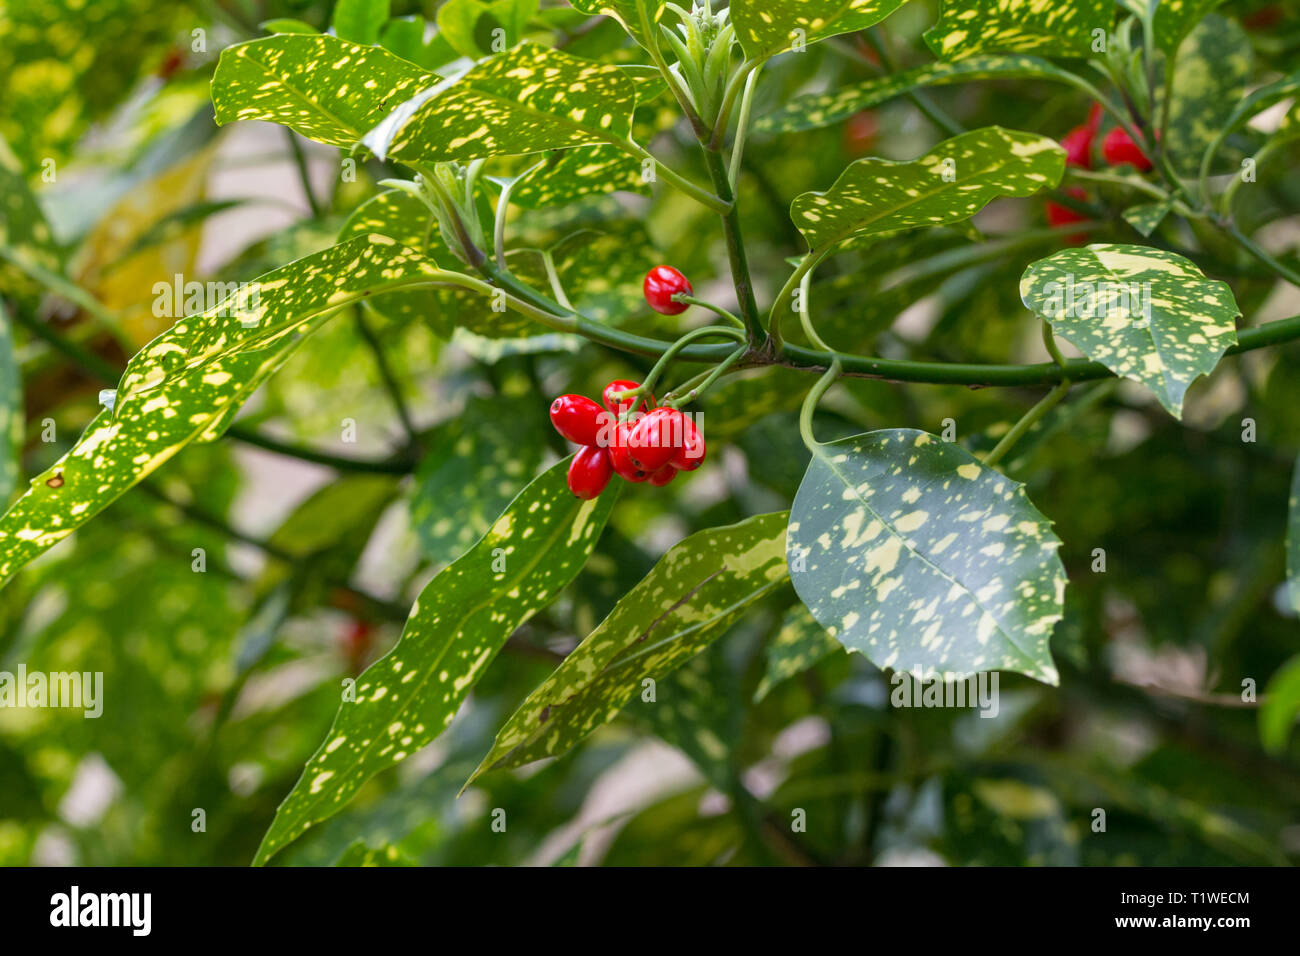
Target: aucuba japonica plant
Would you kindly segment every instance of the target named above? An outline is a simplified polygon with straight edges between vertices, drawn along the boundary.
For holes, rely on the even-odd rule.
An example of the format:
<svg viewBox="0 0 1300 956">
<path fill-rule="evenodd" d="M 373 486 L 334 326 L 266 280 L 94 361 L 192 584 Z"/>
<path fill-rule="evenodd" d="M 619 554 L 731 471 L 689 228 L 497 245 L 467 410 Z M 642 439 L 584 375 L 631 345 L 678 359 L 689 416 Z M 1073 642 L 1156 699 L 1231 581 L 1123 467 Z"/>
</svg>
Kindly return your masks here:
<svg viewBox="0 0 1300 956">
<path fill-rule="evenodd" d="M 144 133 L 189 108 L 187 151 L 139 197 L 140 175 L 123 173 L 100 227 L 75 223 L 97 204 L 32 188 L 47 153 L 57 168 L 76 143 L 37 123 L 41 100 L 0 124 L 6 195 L 0 202 L 0 392 L 6 448 L 0 556 L 11 648 L 35 647 L 72 595 L 90 608 L 63 627 L 85 649 L 120 602 L 95 579 L 156 581 L 155 598 L 120 606 L 177 639 L 139 653 L 146 688 L 186 686 L 151 759 L 106 755 L 142 791 L 160 770 L 189 781 L 153 819 L 205 801 L 228 808 L 230 841 L 255 862 L 366 862 L 376 850 L 422 861 L 523 862 L 628 742 L 655 734 L 688 755 L 697 778 L 633 817 L 607 862 L 873 862 L 902 846 L 962 862 L 1168 862 L 1142 840 L 1081 846 L 1078 820 L 1105 803 L 1122 833 L 1175 827 L 1192 862 L 1294 862 L 1300 849 L 1277 840 L 1297 787 L 1290 731 L 1300 708 L 1293 628 L 1300 605 L 1300 509 L 1293 472 L 1300 266 L 1285 228 L 1296 217 L 1297 44 L 1251 27 L 1244 9 L 1186 2 L 696 0 L 456 0 L 423 6 L 342 0 L 288 18 L 230 23 L 213 62 L 160 47 L 149 82 L 169 92 L 137 134 L 170 157 Z M 198 269 L 202 223 L 270 199 L 208 196 L 222 143 L 264 134 L 284 149 L 309 213 L 234 250 L 218 272 L 231 286 L 159 316 L 139 290 Z M 263 538 L 229 515 L 245 480 L 233 448 L 327 473 Z M 1009 699 L 991 738 L 911 712 L 896 689 L 998 674 Z M 520 842 L 462 844 L 453 799 L 471 787 L 522 820 Z M 1159 740 L 1112 786 L 1113 755 L 1091 738 L 1132 709 Z M 257 694 L 317 640 L 328 619 L 334 665 L 304 691 Z M 1276 789 L 1209 799 L 1197 775 L 1235 781 L 1239 751 Z M 1174 734 L 1182 713 L 1231 704 L 1218 732 Z M 760 795 L 745 771 L 780 753 L 780 783 Z M 791 752 L 784 732 L 813 716 L 826 728 Z M 48 416 L 80 437 L 22 441 Z M 694 812 L 708 788 L 728 798 L 717 821 Z M 225 550 L 231 540 L 262 555 L 256 574 Z M 927 793 L 943 808 L 939 828 L 920 822 Z M 103 121 L 87 88 L 84 128 Z M 295 481 L 270 471 L 259 496 Z M 534 775 L 503 772 L 560 757 Z M 788 823 L 811 805 L 811 831 Z"/>
</svg>

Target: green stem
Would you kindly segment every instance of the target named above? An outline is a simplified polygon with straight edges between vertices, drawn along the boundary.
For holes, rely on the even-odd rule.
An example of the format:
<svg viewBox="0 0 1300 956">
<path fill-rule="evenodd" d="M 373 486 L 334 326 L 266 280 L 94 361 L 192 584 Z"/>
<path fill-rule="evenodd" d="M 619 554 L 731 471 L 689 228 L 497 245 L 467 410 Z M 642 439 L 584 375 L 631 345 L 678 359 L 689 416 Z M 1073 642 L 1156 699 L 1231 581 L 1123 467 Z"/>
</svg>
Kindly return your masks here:
<svg viewBox="0 0 1300 956">
<path fill-rule="evenodd" d="M 753 91 L 761 70 L 761 65 L 752 70 L 746 79 L 737 126 L 736 134 L 732 149 L 728 170 L 730 183 L 734 194 L 737 188 L 743 155 L 751 116 Z"/>
<path fill-rule="evenodd" d="M 378 373 L 406 435 L 409 447 L 414 448 L 418 443 L 418 433 L 402 393 L 400 384 L 388 361 L 381 342 L 373 330 L 365 320 L 364 313 L 370 306 L 369 302 L 365 302 L 362 309 L 356 312 L 355 317 L 358 330 L 373 355 Z"/>
<path fill-rule="evenodd" d="M 522 173 L 506 182 L 502 188 L 499 196 L 494 219 L 494 253 L 499 268 L 503 270 L 507 268 L 505 260 L 505 233 L 510 197 L 516 185 L 535 171 L 545 165 L 546 160 L 542 160 L 530 167 Z"/>
<path fill-rule="evenodd" d="M 711 386 L 731 369 L 747 352 L 747 348 L 743 346 L 736 349 L 721 363 L 706 374 L 701 382 L 677 389 L 667 395 L 662 404 L 677 408 L 696 400 L 708 391 Z M 681 393 L 679 398 L 677 392 Z"/>
<path fill-rule="evenodd" d="M 714 151 L 720 150 L 730 124 L 730 113 L 736 97 L 742 89 L 749 89 L 748 81 L 760 64 L 746 59 L 730 77 L 722 99 L 712 133 L 706 145 L 707 149 Z"/>
<path fill-rule="evenodd" d="M 800 306 L 799 312 L 801 326 L 805 335 L 814 346 L 825 351 L 832 351 L 830 346 L 826 344 L 816 331 L 811 318 L 810 286 L 813 273 L 811 269 L 805 272 L 800 282 Z"/>
<path fill-rule="evenodd" d="M 309 171 L 302 146 L 298 139 L 298 134 L 288 127 L 282 127 L 288 141 L 292 157 L 297 171 L 301 186 L 308 204 L 313 219 L 319 219 L 322 214 L 322 209 L 316 197 L 311 184 Z"/>
<path fill-rule="evenodd" d="M 733 283 L 742 319 L 746 328 L 750 347 L 755 349 L 765 334 L 760 321 L 739 220 L 739 216 L 726 167 L 720 153 L 705 148 L 704 156 L 713 186 L 727 205 L 726 211 L 720 213 Z"/>
<path fill-rule="evenodd" d="M 693 296 L 679 293 L 672 297 L 674 301 L 699 306 L 713 312 L 721 317 L 735 324 L 738 328 L 745 329 L 744 321 L 729 311 L 716 305 Z"/>
<path fill-rule="evenodd" d="M 1070 380 L 1063 380 L 1050 392 L 1030 409 L 1007 433 L 984 459 L 985 466 L 993 466 L 1008 452 L 1022 436 L 1063 398 L 1071 386 Z"/>
<path fill-rule="evenodd" d="M 812 421 L 815 410 L 824 394 L 840 375 L 842 370 L 839 360 L 834 360 L 806 397 L 801 408 L 799 425 L 801 438 L 810 451 L 816 454 L 821 445 L 816 439 L 813 432 Z"/>
<path fill-rule="evenodd" d="M 1056 364 L 1063 369 L 1067 367 L 1067 363 L 1060 351 L 1058 347 L 1050 324 L 1044 318 L 1041 322 L 1041 329 L 1042 339 L 1047 351 Z"/>
<path fill-rule="evenodd" d="M 664 179 L 680 191 L 721 215 L 727 214 L 731 207 L 730 197 L 720 197 L 698 186 L 679 174 L 659 160 L 643 147 L 630 141 L 613 143 L 643 161 L 648 160 L 652 161 Z"/>
<path fill-rule="evenodd" d="M 636 4 L 640 23 L 648 45 L 646 49 L 690 123 L 697 137 L 708 135 L 708 129 L 677 77 L 672 71 L 663 56 L 658 44 L 658 35 L 649 18 L 646 0 L 637 0 Z"/>
<path fill-rule="evenodd" d="M 1243 234 L 1235 224 L 1229 224 L 1223 228 L 1239 245 L 1282 278 L 1300 289 L 1300 274 L 1283 264 L 1248 237 Z"/>
<path fill-rule="evenodd" d="M 829 253 L 829 249 L 811 251 L 805 255 L 779 292 L 770 309 L 768 323 L 770 334 L 778 352 L 784 347 L 784 340 L 781 331 L 781 324 L 786 303 L 791 299 L 795 288 L 801 287 L 804 276 L 809 274 Z"/>
<path fill-rule="evenodd" d="M 688 332 L 666 349 L 638 388 L 630 391 L 634 393 L 652 394 L 659 377 L 675 357 L 690 343 L 700 338 L 712 336 L 722 336 L 740 341 L 744 340 L 744 333 L 740 330 L 722 326 L 708 326 Z"/>
</svg>

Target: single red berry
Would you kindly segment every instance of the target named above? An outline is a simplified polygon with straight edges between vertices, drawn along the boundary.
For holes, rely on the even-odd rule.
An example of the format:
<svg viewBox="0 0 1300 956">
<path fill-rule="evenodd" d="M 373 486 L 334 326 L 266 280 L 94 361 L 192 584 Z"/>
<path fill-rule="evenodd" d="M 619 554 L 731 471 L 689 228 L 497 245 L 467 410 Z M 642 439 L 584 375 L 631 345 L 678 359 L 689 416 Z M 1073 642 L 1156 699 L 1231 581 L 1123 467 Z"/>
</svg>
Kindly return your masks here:
<svg viewBox="0 0 1300 956">
<path fill-rule="evenodd" d="M 628 437 L 632 426 L 624 422 L 618 424 L 614 429 L 613 440 L 607 448 L 609 462 L 614 472 L 626 480 L 632 482 L 643 482 L 649 477 L 648 473 L 631 461 Z"/>
<path fill-rule="evenodd" d="M 604 387 L 602 398 L 605 408 L 616 414 L 620 414 L 632 408 L 633 399 L 628 398 L 616 403 L 611 396 L 618 393 L 638 388 L 640 383 L 628 380 L 614 380 Z M 645 395 L 637 403 L 637 407 L 644 412 L 654 406 L 654 400 L 652 395 Z"/>
<path fill-rule="evenodd" d="M 1102 152 L 1107 163 L 1113 166 L 1131 165 L 1141 172 L 1146 172 L 1152 168 L 1152 164 L 1140 148 L 1122 127 L 1115 127 L 1108 132 L 1103 141 Z"/>
<path fill-rule="evenodd" d="M 1061 139 L 1060 144 L 1065 151 L 1067 166 L 1072 166 L 1088 169 L 1092 169 L 1091 150 L 1095 131 L 1090 125 L 1085 124 L 1074 127 Z"/>
<path fill-rule="evenodd" d="M 588 397 L 572 394 L 566 394 L 555 399 L 550 409 L 550 417 L 553 425 L 559 434 L 569 441 L 588 446 L 596 444 L 601 424 L 601 416 L 608 413 Z"/>
<path fill-rule="evenodd" d="M 874 147 L 879 128 L 875 113 L 869 110 L 862 110 L 850 117 L 845 126 L 844 135 L 844 146 L 846 154 L 853 157 L 865 156 Z"/>
<path fill-rule="evenodd" d="M 670 315 L 680 314 L 688 308 L 687 304 L 673 301 L 672 296 L 679 293 L 694 294 L 691 284 L 681 272 L 671 266 L 659 265 L 650 270 L 644 279 L 643 288 L 644 295 L 650 307 L 661 314 Z"/>
<path fill-rule="evenodd" d="M 661 407 L 653 410 L 636 422 L 629 433 L 630 457 L 634 465 L 651 474 L 657 472 L 672 459 L 684 440 L 683 428 L 684 416 L 676 409 Z"/>
<path fill-rule="evenodd" d="M 682 416 L 682 436 L 680 444 L 676 448 L 674 454 L 669 463 L 678 471 L 692 471 L 699 468 L 703 463 L 706 452 L 706 446 L 704 438 L 698 427 L 690 416 Z"/>
<path fill-rule="evenodd" d="M 585 446 L 574 456 L 567 473 L 568 488 L 576 497 L 589 500 L 597 497 L 607 486 L 612 474 L 612 469 L 608 452 L 605 448 Z"/>
<path fill-rule="evenodd" d="M 1049 201 L 1046 205 L 1047 220 L 1051 226 L 1058 226 L 1087 221 L 1088 216 L 1073 209 Z M 1086 199 L 1086 193 L 1083 188 L 1076 186 L 1065 187 L 1065 193 L 1076 199 L 1082 201 Z"/>
<path fill-rule="evenodd" d="M 354 618 L 350 620 L 343 636 L 343 649 L 348 659 L 350 671 L 358 673 L 363 669 L 370 652 L 373 643 L 374 629 L 369 622 Z"/>
<path fill-rule="evenodd" d="M 672 465 L 665 465 L 649 477 L 648 482 L 651 486 L 661 487 L 670 483 L 676 476 L 678 472 Z"/>
</svg>

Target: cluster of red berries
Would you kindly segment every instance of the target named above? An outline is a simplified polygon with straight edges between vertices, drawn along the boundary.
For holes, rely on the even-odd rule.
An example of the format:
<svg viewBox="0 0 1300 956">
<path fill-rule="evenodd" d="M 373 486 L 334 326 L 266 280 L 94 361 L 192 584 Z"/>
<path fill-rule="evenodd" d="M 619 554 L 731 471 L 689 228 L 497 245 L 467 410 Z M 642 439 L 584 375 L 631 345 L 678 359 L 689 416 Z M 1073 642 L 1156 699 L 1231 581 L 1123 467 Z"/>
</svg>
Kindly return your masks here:
<svg viewBox="0 0 1300 956">
<path fill-rule="evenodd" d="M 1067 165 L 1085 169 L 1092 169 L 1092 146 L 1101 120 L 1101 107 L 1094 103 L 1086 122 L 1071 129 L 1060 142 L 1067 155 Z M 1132 165 L 1140 172 L 1149 171 L 1152 167 L 1150 160 L 1122 127 L 1114 127 L 1103 138 L 1101 149 L 1104 160 L 1110 166 Z M 1088 217 L 1074 210 L 1048 201 L 1046 210 L 1049 224 L 1055 226 L 1085 221 Z M 1087 199 L 1085 190 L 1078 186 L 1066 187 L 1065 193 L 1081 201 Z"/>
<path fill-rule="evenodd" d="M 667 406 L 654 407 L 653 396 L 615 400 L 614 395 L 638 388 L 638 383 L 625 380 L 610 381 L 603 391 L 604 408 L 583 395 L 567 394 L 556 398 L 550 409 L 550 418 L 558 433 L 567 440 L 583 446 L 575 456 L 568 471 L 568 485 L 573 494 L 584 499 L 596 498 L 604 489 L 614 473 L 631 482 L 647 482 L 656 486 L 666 485 L 674 479 L 679 471 L 693 471 L 702 464 L 705 454 L 704 438 L 693 421 L 679 410 Z"/>
</svg>

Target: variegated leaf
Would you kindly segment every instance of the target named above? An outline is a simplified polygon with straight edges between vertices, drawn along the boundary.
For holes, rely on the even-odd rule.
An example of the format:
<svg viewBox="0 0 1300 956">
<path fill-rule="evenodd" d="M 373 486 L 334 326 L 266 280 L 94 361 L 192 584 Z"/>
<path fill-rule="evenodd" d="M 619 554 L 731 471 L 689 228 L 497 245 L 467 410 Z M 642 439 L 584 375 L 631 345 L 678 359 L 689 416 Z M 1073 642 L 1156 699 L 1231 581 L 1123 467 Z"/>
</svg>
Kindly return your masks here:
<svg viewBox="0 0 1300 956">
<path fill-rule="evenodd" d="M 546 444 L 536 400 L 531 394 L 519 397 L 470 398 L 461 414 L 441 427 L 438 437 L 417 471 L 411 505 L 412 523 L 424 554 L 439 564 L 459 556 L 489 529 L 494 520 L 541 461 Z"/>
<path fill-rule="evenodd" d="M 7 311 L 4 301 L 0 298 L 0 507 L 7 505 L 10 497 L 18 482 L 20 474 L 24 427 L 24 410 L 21 368 L 15 357 L 15 345 L 10 316 Z"/>
<path fill-rule="evenodd" d="M 1123 212 L 1123 218 L 1138 232 L 1145 237 L 1149 237 L 1172 208 L 1172 201 L 1165 200 L 1131 206 Z"/>
<path fill-rule="evenodd" d="M 841 646 L 801 603 L 787 610 L 779 631 L 767 650 L 765 673 L 754 695 L 754 702 L 761 702 L 773 688 L 792 677 L 807 670 L 829 655 L 839 650 Z"/>
<path fill-rule="evenodd" d="M 280 34 L 231 46 L 222 51 L 212 82 L 212 100 L 218 125 L 238 120 L 265 120 L 285 125 L 318 142 L 349 148 L 400 104 L 439 81 L 437 77 L 379 47 L 363 46 L 329 35 Z"/>
<path fill-rule="evenodd" d="M 286 359 L 300 341 L 324 320 L 324 316 L 302 322 L 299 336 L 265 350 L 222 356 L 205 366 L 174 377 L 143 395 L 125 396 L 119 391 L 114 409 L 100 412 L 70 451 L 33 480 L 29 489 L 0 519 L 0 583 L 88 521 L 192 441 L 214 441 L 229 424 L 237 409 Z M 128 365 L 128 373 L 150 366 L 151 361 L 140 353 Z"/>
<path fill-rule="evenodd" d="M 61 269 L 57 245 L 41 208 L 28 186 L 19 161 L 5 141 L 0 137 L 0 290 L 10 296 L 35 302 L 43 291 L 40 285 L 17 265 L 32 265 L 57 273 Z"/>
<path fill-rule="evenodd" d="M 618 67 L 584 60 L 529 42 L 483 61 L 461 76 L 432 87 L 401 106 L 363 139 L 379 157 L 415 164 L 535 153 L 547 150 L 597 144 L 623 144 L 629 141 L 632 113 L 638 98 L 638 84 Z"/>
<path fill-rule="evenodd" d="M 786 50 L 841 34 L 863 30 L 883 20 L 902 5 L 903 0 L 733 0 L 729 7 L 729 15 L 744 53 L 750 60 L 761 61 Z"/>
<path fill-rule="evenodd" d="M 1208 13 L 1221 4 L 1224 0 L 1158 0 L 1159 6 L 1155 9 L 1153 34 L 1156 46 L 1167 55 L 1177 50 L 1184 39 Z M 1157 0 L 1146 0 L 1146 2 L 1157 2 Z"/>
<path fill-rule="evenodd" d="M 648 44 L 645 22 L 652 26 L 661 20 L 664 10 L 663 0 L 591 0 L 570 0 L 572 6 L 578 10 L 590 15 L 603 15 L 611 17 L 619 23 L 628 34 L 644 47 Z M 644 23 L 641 14 L 643 9 L 645 17 Z"/>
<path fill-rule="evenodd" d="M 812 249 L 825 249 L 850 240 L 874 237 L 914 227 L 944 225 L 968 219 L 999 195 L 1024 196 L 1059 183 L 1065 167 L 1065 153 L 1054 140 L 1035 134 L 989 126 L 962 134 L 940 144 L 915 161 L 901 162 L 872 158 L 859 160 L 849 165 L 827 192 L 803 192 L 792 202 L 791 217 Z"/>
<path fill-rule="evenodd" d="M 1254 57 L 1250 39 L 1236 22 L 1215 15 L 1206 18 L 1189 34 L 1180 48 L 1168 119 L 1166 147 L 1172 162 L 1179 172 L 1189 176 L 1197 173 L 1203 152 L 1223 127 L 1252 77 Z"/>
<path fill-rule="evenodd" d="M 1031 505 L 1021 485 L 986 467 L 960 447 L 915 429 L 880 430 L 818 446 L 793 503 L 787 549 L 795 590 L 816 619 L 847 648 L 863 653 L 878 666 L 928 677 L 944 675 L 960 678 L 986 670 L 1013 670 L 1054 685 L 1059 679 L 1048 648 L 1053 625 L 1061 618 L 1066 578 L 1050 523 Z"/>
<path fill-rule="evenodd" d="M 943 0 L 941 19 L 923 35 L 927 44 L 941 59 L 953 59 L 979 52 L 1014 52 L 1056 56 L 1088 57 L 1093 53 L 1094 30 L 1108 30 L 1114 16 L 1113 0 L 1072 0 L 1066 3 L 1047 0 Z"/>
<path fill-rule="evenodd" d="M 938 62 L 827 91 L 797 97 L 775 112 L 762 117 L 753 124 L 755 133 L 785 133 L 827 126 L 920 87 L 946 85 L 980 80 L 1016 77 L 1055 80 L 1063 80 L 1069 73 L 1038 57 L 1009 55 L 979 55 L 952 62 Z"/>
<path fill-rule="evenodd" d="M 566 205 L 586 195 L 618 191 L 646 193 L 649 189 L 639 160 L 618 147 L 607 145 L 594 145 L 555 152 L 547 157 L 547 163 L 527 174 L 514 188 L 510 197 L 512 203 L 527 209 Z"/>
<path fill-rule="evenodd" d="M 1083 248 L 1064 250 L 1030 265 L 1020 280 L 1021 300 L 1091 359 L 1100 362 L 1119 375 L 1133 378 L 1150 388 L 1170 414 L 1180 418 L 1185 391 L 1196 378 L 1211 371 L 1227 348 L 1236 344 L 1235 318 L 1241 314 L 1226 282 L 1207 279 L 1192 262 L 1176 254 L 1143 246 L 1120 244 L 1094 244 Z"/>
<path fill-rule="evenodd" d="M 577 498 L 566 487 L 567 458 L 534 479 L 499 517 L 485 536 L 470 550 L 432 579 L 414 604 L 397 646 L 358 677 L 354 697 L 345 699 L 323 744 L 308 762 L 298 783 L 280 806 L 253 862 L 258 866 L 311 827 L 342 809 L 370 777 L 405 760 L 441 733 L 512 632 L 552 601 L 572 580 L 590 555 L 617 499 L 617 487 L 588 502 Z"/>
<path fill-rule="evenodd" d="M 641 688 L 643 679 L 666 675 L 723 634 L 752 604 L 788 580 L 784 560 L 785 512 L 754 517 L 733 525 L 694 533 L 673 547 L 635 588 L 622 598 L 608 616 L 525 701 L 508 720 L 470 781 L 490 769 L 513 767 L 565 752 L 597 727 L 611 720 Z"/>
<path fill-rule="evenodd" d="M 440 273 L 434 262 L 383 235 L 361 236 L 302 258 L 233 290 L 230 295 L 200 314 L 186 316 L 142 349 L 128 366 L 120 385 L 119 401 L 134 398 L 211 363 L 220 357 L 268 348 L 286 338 L 298 336 L 309 321 L 377 293 L 429 282 Z"/>
</svg>

